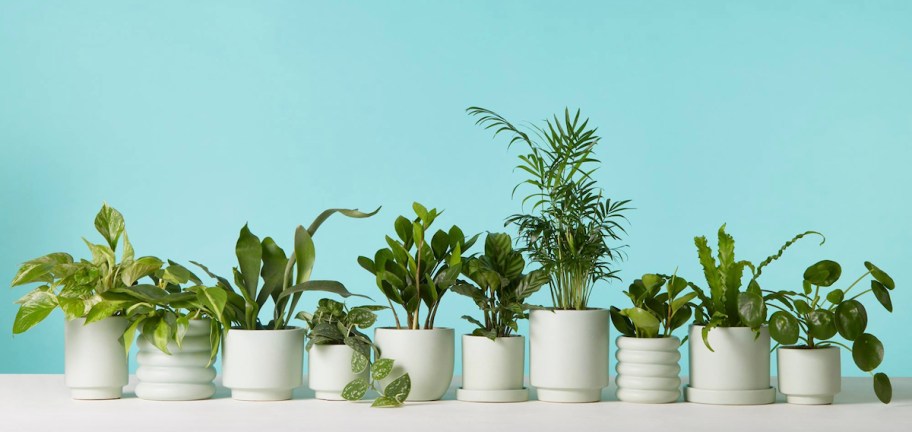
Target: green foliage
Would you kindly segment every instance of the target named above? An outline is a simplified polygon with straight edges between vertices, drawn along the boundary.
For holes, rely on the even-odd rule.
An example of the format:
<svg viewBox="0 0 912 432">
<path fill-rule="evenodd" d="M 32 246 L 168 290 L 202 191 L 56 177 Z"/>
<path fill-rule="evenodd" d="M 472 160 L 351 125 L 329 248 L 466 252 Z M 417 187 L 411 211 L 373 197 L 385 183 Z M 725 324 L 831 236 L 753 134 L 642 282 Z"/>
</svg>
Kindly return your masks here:
<svg viewBox="0 0 912 432">
<path fill-rule="evenodd" d="M 768 297 L 777 301 L 770 306 L 780 309 L 770 318 L 770 335 L 778 344 L 793 345 L 801 341 L 801 346 L 811 349 L 819 347 L 838 346 L 849 350 L 857 367 L 863 371 L 873 373 L 875 395 L 884 403 L 889 403 L 892 397 L 892 388 L 887 374 L 872 372 L 883 362 L 884 350 L 882 343 L 876 336 L 865 332 L 868 322 L 866 309 L 858 299 L 870 292 L 888 312 L 892 312 L 889 290 L 896 288 L 893 279 L 885 272 L 869 262 L 865 262 L 866 272 L 845 289 L 831 288 L 843 273 L 841 267 L 836 261 L 822 260 L 808 267 L 804 274 L 802 292 L 788 291 L 769 292 Z M 870 274 L 872 287 L 851 297 L 846 296 Z M 852 342 L 852 347 L 833 339 L 837 334 L 847 342 Z"/>
<path fill-rule="evenodd" d="M 487 337 L 493 340 L 497 337 L 507 337 L 518 330 L 518 320 L 528 318 L 528 310 L 532 307 L 524 301 L 548 282 L 547 273 L 540 270 L 524 274 L 525 262 L 520 252 L 513 250 L 511 236 L 501 233 L 488 233 L 485 242 L 485 253 L 478 257 L 466 258 L 461 272 L 475 284 L 457 284 L 451 289 L 457 293 L 470 297 L 483 313 L 484 323 L 468 316 L 463 317 L 478 326 L 471 334 Z"/>
<path fill-rule="evenodd" d="M 594 151 L 601 138 L 596 135 L 596 129 L 588 127 L 588 119 L 581 121 L 579 109 L 573 117 L 567 109 L 562 120 L 555 116 L 541 127 L 533 125 L 524 132 L 495 112 L 480 107 L 469 107 L 467 113 L 478 118 L 475 124 L 494 130 L 494 135 L 505 133 L 511 136 L 509 145 L 520 143 L 528 147 L 528 152 L 520 155 L 518 169 L 528 176 L 513 189 L 514 195 L 521 186 L 532 190 L 522 199 L 523 207 L 531 202 L 530 212 L 511 215 L 506 223 L 515 225 L 525 246 L 521 251 L 526 253 L 547 272 L 554 307 L 560 309 L 586 309 L 593 285 L 600 280 L 619 279 L 614 264 L 622 258 L 620 247 L 609 244 L 620 240 L 625 231 L 621 223 L 630 200 L 614 201 L 605 197 L 603 189 L 598 186 L 593 176 L 601 163 L 594 155 Z"/>
<path fill-rule="evenodd" d="M 692 300 L 698 295 L 694 292 L 683 293 L 690 286 L 686 280 L 675 275 L 669 276 L 650 274 L 645 274 L 642 278 L 635 280 L 624 294 L 630 299 L 633 307 L 622 309 L 612 306 L 610 310 L 612 323 L 621 334 L 628 337 L 646 338 L 669 337 L 674 330 L 689 322 L 692 315 L 694 306 Z"/>
<path fill-rule="evenodd" d="M 377 251 L 372 259 L 360 255 L 358 262 L 363 268 L 375 276 L 375 282 L 388 301 L 394 316 L 396 327 L 410 329 L 433 328 L 437 311 L 443 296 L 459 282 L 458 278 L 463 268 L 463 255 L 477 240 L 478 235 L 466 239 L 461 229 L 454 225 L 448 231 L 438 230 L 431 236 L 429 231 L 433 223 L 441 213 L 436 209 L 427 209 L 417 202 L 412 204 L 416 217 L 412 220 L 400 215 L 394 223 L 397 239 L 386 236 L 387 247 Z M 400 305 L 406 314 L 406 323 L 401 322 L 393 304 Z M 421 318 L 421 306 L 423 302 L 427 309 L 423 322 Z"/>
</svg>

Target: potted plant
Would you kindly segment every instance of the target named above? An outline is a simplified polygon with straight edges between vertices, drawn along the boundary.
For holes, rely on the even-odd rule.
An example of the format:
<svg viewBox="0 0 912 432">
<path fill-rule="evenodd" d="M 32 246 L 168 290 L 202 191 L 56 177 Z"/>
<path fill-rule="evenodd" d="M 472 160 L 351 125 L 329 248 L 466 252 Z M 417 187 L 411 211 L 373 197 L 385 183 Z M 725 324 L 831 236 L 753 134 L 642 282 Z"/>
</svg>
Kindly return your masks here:
<svg viewBox="0 0 912 432">
<path fill-rule="evenodd" d="M 528 392 L 523 385 L 525 345 L 525 337 L 516 334 L 519 319 L 527 319 L 530 306 L 524 301 L 548 282 L 547 273 L 539 270 L 524 275 L 525 261 L 520 252 L 514 250 L 510 236 L 502 233 L 491 233 L 486 236 L 484 254 L 479 257 L 469 257 L 464 262 L 462 273 L 475 284 L 460 284 L 453 287 L 454 292 L 470 297 L 483 313 L 483 322 L 468 315 L 462 317 L 478 327 L 471 334 L 462 336 L 462 387 L 458 389 L 456 395 L 458 400 L 474 402 L 519 402 L 528 400 Z"/>
<path fill-rule="evenodd" d="M 302 384 L 305 329 L 289 325 L 302 294 L 308 291 L 326 291 L 345 297 L 354 296 L 338 281 L 310 280 L 315 258 L 313 236 L 321 224 L 335 212 L 354 218 L 364 218 L 374 215 L 379 209 L 367 214 L 356 210 L 330 209 L 321 213 L 307 229 L 299 225 L 295 231 L 293 251 L 289 257 L 270 236 L 261 240 L 245 226 L 241 230 L 236 246 L 238 265 L 233 271 L 236 288 L 225 278 L 212 274 L 205 266 L 195 263 L 218 281 L 217 285 L 227 292 L 227 300 L 224 317 L 233 327 L 224 336 L 222 362 L 223 384 L 229 388 L 233 399 L 255 401 L 291 399 L 293 390 Z M 270 299 L 274 305 L 271 319 L 265 323 L 259 319 L 259 313 Z"/>
<path fill-rule="evenodd" d="M 868 318 L 865 307 L 858 299 L 870 292 L 889 313 L 893 308 L 889 291 L 895 288 L 894 280 L 885 272 L 869 262 L 863 263 L 868 271 L 844 289 L 830 288 L 841 277 L 842 267 L 835 261 L 823 260 L 807 268 L 804 273 L 803 291 L 781 291 L 771 293 L 779 303 L 770 305 L 778 310 L 770 316 L 769 324 L 771 337 L 781 346 L 777 349 L 779 390 L 785 395 L 789 404 L 830 404 L 841 389 L 841 369 L 839 346 L 850 352 L 857 367 L 861 370 L 872 374 L 875 395 L 884 403 L 889 403 L 892 397 L 892 387 L 888 376 L 882 372 L 872 373 L 883 361 L 883 345 L 879 339 L 866 331 Z M 872 277 L 869 289 L 849 297 L 853 289 L 868 276 Z M 837 334 L 852 345 L 835 340 Z"/>
<path fill-rule="evenodd" d="M 682 341 L 672 335 L 673 331 L 687 323 L 692 318 L 693 308 L 691 301 L 698 295 L 694 292 L 684 293 L 688 286 L 687 281 L 675 275 L 670 277 L 647 273 L 640 279 L 635 280 L 624 293 L 631 301 L 632 307 L 621 309 L 614 307 L 610 309 L 612 324 L 622 335 L 617 338 L 617 396 L 620 401 L 640 403 L 667 403 L 677 401 L 680 396 L 680 354 L 678 350 Z"/>
<path fill-rule="evenodd" d="M 517 186 L 530 185 L 532 190 L 522 201 L 533 203 L 529 212 L 508 217 L 507 223 L 517 226 L 524 252 L 548 274 L 553 307 L 546 310 L 533 310 L 530 315 L 530 383 L 537 388 L 539 400 L 554 402 L 592 402 L 600 400 L 602 387 L 608 386 L 609 310 L 588 307 L 590 295 L 595 283 L 618 278 L 614 263 L 621 258 L 619 248 L 608 243 L 620 240 L 624 230 L 620 223 L 629 202 L 609 200 L 593 178 L 599 162 L 594 156 L 594 150 L 600 139 L 588 125 L 588 120 L 581 120 L 579 111 L 572 117 L 567 109 L 563 119 L 554 118 L 545 122 L 544 127 L 532 126 L 528 134 L 497 114 L 484 108 L 469 107 L 468 114 L 478 117 L 477 124 L 511 136 L 510 144 L 520 143 L 528 147 L 528 152 L 519 156 L 521 163 L 516 167 L 530 177 Z"/>
<path fill-rule="evenodd" d="M 724 223 L 718 231 L 718 263 L 714 257 L 705 236 L 695 237 L 698 255 L 709 290 L 708 294 L 701 287 L 691 284 L 699 300 L 694 312 L 695 319 L 689 333 L 690 381 L 685 390 L 686 401 L 710 404 L 741 405 L 774 403 L 776 390 L 770 386 L 770 334 L 766 325 L 767 305 L 773 294 L 764 294 L 758 282 L 763 269 L 781 256 L 788 247 L 807 235 L 820 233 L 809 231 L 798 235 L 787 242 L 774 254 L 756 266 L 748 261 L 736 261 L 734 251 L 734 238 L 726 233 Z M 744 269 L 751 269 L 752 276 L 745 290 L 741 291 Z"/>
<path fill-rule="evenodd" d="M 413 203 L 413 209 L 417 216 L 413 221 L 399 215 L 394 225 L 398 239 L 386 236 L 388 247 L 378 250 L 372 259 L 362 256 L 358 258 L 359 264 L 375 276 L 376 284 L 388 301 L 395 321 L 395 327 L 376 328 L 374 341 L 384 357 L 396 359 L 396 366 L 388 376 L 380 381 L 381 387 L 389 385 L 392 380 L 406 372 L 411 376 L 410 401 L 427 401 L 440 399 L 452 383 L 454 362 L 454 333 L 452 328 L 435 327 L 435 319 L 442 297 L 457 283 L 462 267 L 462 254 L 474 244 L 478 236 L 466 239 L 460 228 L 453 226 L 448 231 L 438 230 L 431 236 L 428 231 L 440 213 L 437 209 L 429 210 L 419 203 Z M 399 305 L 405 313 L 403 322 L 394 308 L 394 304 Z M 422 312 L 422 303 L 427 310 Z"/>
<path fill-rule="evenodd" d="M 145 258 L 135 259 L 133 247 L 128 238 L 122 214 L 105 203 L 95 218 L 95 227 L 105 240 L 105 244 L 95 244 L 83 239 L 92 253 L 92 259 L 75 261 L 71 255 L 62 252 L 52 253 L 23 263 L 11 283 L 13 287 L 33 283 L 40 285 L 18 300 L 20 307 L 14 320 L 13 334 L 23 333 L 44 319 L 58 306 L 65 314 L 65 380 L 73 399 L 112 399 L 121 397 L 123 387 L 128 381 L 127 357 L 122 336 L 129 323 L 124 317 L 124 309 L 131 304 L 129 297 L 122 297 L 116 302 L 102 302 L 102 295 L 117 288 L 129 286 L 159 269 L 154 266 L 144 266 Z M 120 261 L 116 257 L 118 243 L 122 246 Z"/>
</svg>

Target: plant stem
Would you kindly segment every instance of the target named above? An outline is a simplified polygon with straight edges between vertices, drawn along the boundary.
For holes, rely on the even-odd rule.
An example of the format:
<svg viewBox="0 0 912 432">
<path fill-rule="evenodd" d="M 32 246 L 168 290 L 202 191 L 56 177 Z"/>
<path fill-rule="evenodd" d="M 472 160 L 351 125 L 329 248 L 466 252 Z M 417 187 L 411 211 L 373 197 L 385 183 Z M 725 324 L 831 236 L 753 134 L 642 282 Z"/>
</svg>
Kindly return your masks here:
<svg viewBox="0 0 912 432">
<path fill-rule="evenodd" d="M 862 276 L 857 279 L 848 287 L 844 290 L 844 295 L 848 294 L 849 291 L 854 288 L 854 286 L 862 280 L 868 275 L 872 273 L 869 271 L 865 273 Z"/>
</svg>

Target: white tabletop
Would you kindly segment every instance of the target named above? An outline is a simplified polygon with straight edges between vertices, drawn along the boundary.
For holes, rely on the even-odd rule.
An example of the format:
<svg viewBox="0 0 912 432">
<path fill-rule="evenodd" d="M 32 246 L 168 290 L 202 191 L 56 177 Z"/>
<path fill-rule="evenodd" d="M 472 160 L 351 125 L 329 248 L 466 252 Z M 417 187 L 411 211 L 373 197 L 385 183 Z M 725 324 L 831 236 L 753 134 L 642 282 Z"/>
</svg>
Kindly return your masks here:
<svg viewBox="0 0 912 432">
<path fill-rule="evenodd" d="M 131 392 L 136 380 L 132 377 L 123 399 L 106 401 L 75 401 L 70 399 L 61 375 L 0 375 L 0 432 L 52 431 L 68 432 L 137 431 L 215 431 L 276 432 L 297 431 L 320 432 L 345 431 L 372 432 L 394 431 L 401 432 L 552 431 L 556 432 L 587 431 L 709 431 L 726 430 L 734 432 L 834 431 L 912 431 L 912 378 L 894 378 L 894 399 L 891 405 L 880 404 L 872 394 L 870 378 L 843 378 L 843 391 L 832 406 L 798 406 L 781 403 L 762 406 L 737 407 L 677 403 L 662 405 L 642 405 L 618 402 L 614 397 L 615 386 L 604 389 L 602 402 L 586 404 L 555 404 L 535 401 L 511 404 L 481 404 L 455 401 L 453 387 L 442 402 L 407 403 L 405 407 L 390 409 L 369 408 L 369 403 L 331 402 L 312 399 L 313 393 L 305 388 L 297 389 L 294 400 L 279 402 L 243 402 L 231 400 L 226 389 L 221 387 L 213 400 L 188 402 L 156 402 L 137 399 Z"/>
</svg>

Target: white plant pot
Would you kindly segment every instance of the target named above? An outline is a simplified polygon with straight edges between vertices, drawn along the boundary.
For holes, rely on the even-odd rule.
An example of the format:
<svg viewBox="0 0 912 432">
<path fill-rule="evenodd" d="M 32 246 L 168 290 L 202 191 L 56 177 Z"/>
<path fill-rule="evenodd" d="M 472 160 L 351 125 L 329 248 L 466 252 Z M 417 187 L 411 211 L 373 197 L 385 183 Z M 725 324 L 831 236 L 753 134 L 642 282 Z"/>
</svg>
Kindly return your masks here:
<svg viewBox="0 0 912 432">
<path fill-rule="evenodd" d="M 753 405 L 774 403 L 776 390 L 770 386 L 770 335 L 767 327 L 760 327 L 758 336 L 749 327 L 713 328 L 709 333 L 708 340 L 714 351 L 709 351 L 702 338 L 702 326 L 692 325 L 690 329 L 689 344 L 690 365 L 689 384 L 685 389 L 685 399 L 690 402 L 724 405 Z"/>
<path fill-rule="evenodd" d="M 450 328 L 437 328 L 425 330 L 410 330 L 390 328 L 377 328 L 375 332 L 374 342 L 380 349 L 381 357 L 394 360 L 394 366 L 389 376 L 380 382 L 382 387 L 405 373 L 409 373 L 412 385 L 407 401 L 429 401 L 441 399 L 451 385 L 454 369 L 454 330 Z"/>
<path fill-rule="evenodd" d="M 173 341 L 168 344 L 169 355 L 161 351 L 140 334 L 137 342 L 138 350 L 136 375 L 139 381 L 135 389 L 136 396 L 142 399 L 166 401 L 183 401 L 209 399 L 215 392 L 213 381 L 216 375 L 215 367 L 208 365 L 211 353 L 210 330 L 210 320 L 205 320 L 192 320 L 180 347 Z"/>
<path fill-rule="evenodd" d="M 681 379 L 680 378 L 679 354 L 680 341 L 677 337 L 653 338 L 617 337 L 616 342 L 618 348 L 616 355 L 618 362 L 616 367 L 617 375 L 616 382 L 618 389 L 616 394 L 619 400 L 626 402 L 643 403 L 668 403 L 677 401 L 680 396 Z"/>
<path fill-rule="evenodd" d="M 457 399 L 462 401 L 477 402 L 520 402 L 528 400 L 528 390 L 523 387 L 525 338 L 521 336 L 499 337 L 493 340 L 483 336 L 462 335 L 462 373 L 463 385 L 457 391 Z"/>
<path fill-rule="evenodd" d="M 791 347 L 782 347 L 777 350 L 779 391 L 787 396 L 787 403 L 811 405 L 832 404 L 835 396 L 841 391 L 841 374 L 840 353 L 838 347 L 829 347 L 812 349 Z"/>
<path fill-rule="evenodd" d="M 315 398 L 325 400 L 344 400 L 341 394 L 346 385 L 358 377 L 368 378 L 367 371 L 357 374 L 352 371 L 351 361 L 354 350 L 346 345 L 318 345 L 314 344 L 308 352 L 308 385 L 315 393 Z"/>
<path fill-rule="evenodd" d="M 595 402 L 601 400 L 601 390 L 609 384 L 609 311 L 604 309 L 584 310 L 533 310 L 530 316 L 530 379 L 532 386 L 536 387 L 539 400 L 549 402 Z"/>
<path fill-rule="evenodd" d="M 302 385 L 302 379 L 305 332 L 304 328 L 291 328 L 282 330 L 250 330 L 232 329 L 228 331 L 223 344 L 223 357 L 222 361 L 223 385 L 231 390 L 232 398 L 237 400 L 262 401 L 291 400 L 293 390 Z"/>
<path fill-rule="evenodd" d="M 116 399 L 122 397 L 122 389 L 128 382 L 128 370 L 127 357 L 122 336 L 129 324 L 126 319 L 119 317 L 111 317 L 85 325 L 85 318 L 76 318 L 65 323 L 65 383 L 70 389 L 72 399 Z"/>
</svg>

